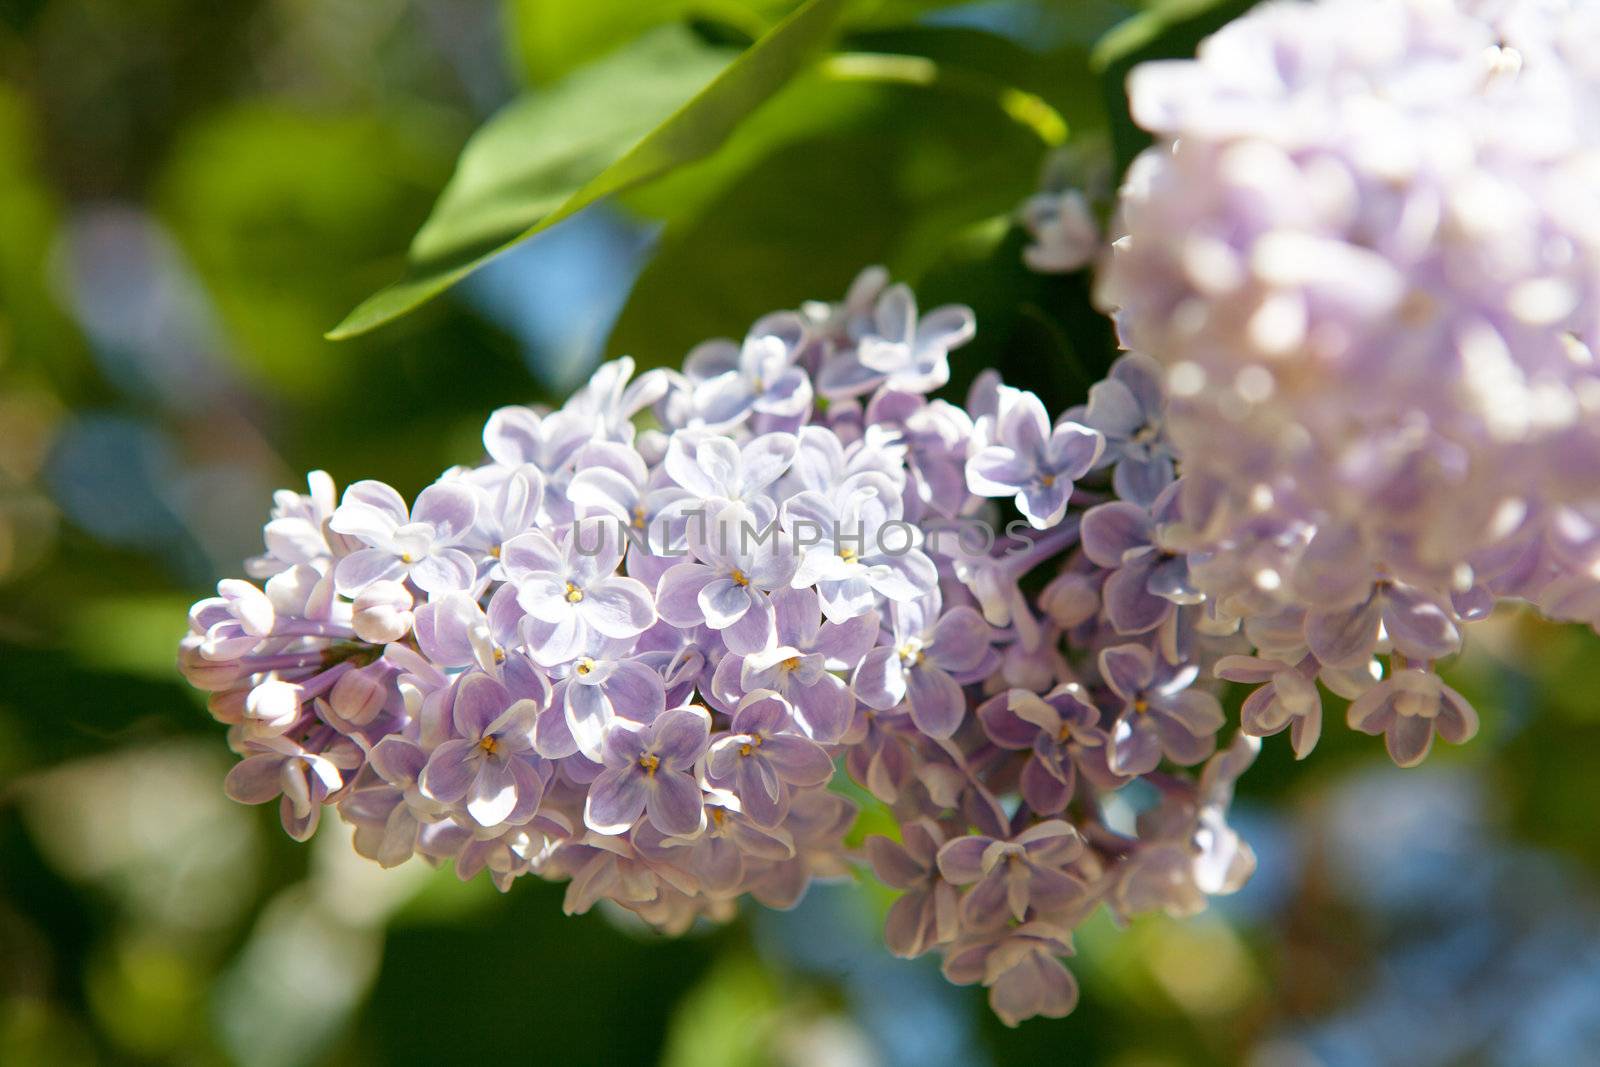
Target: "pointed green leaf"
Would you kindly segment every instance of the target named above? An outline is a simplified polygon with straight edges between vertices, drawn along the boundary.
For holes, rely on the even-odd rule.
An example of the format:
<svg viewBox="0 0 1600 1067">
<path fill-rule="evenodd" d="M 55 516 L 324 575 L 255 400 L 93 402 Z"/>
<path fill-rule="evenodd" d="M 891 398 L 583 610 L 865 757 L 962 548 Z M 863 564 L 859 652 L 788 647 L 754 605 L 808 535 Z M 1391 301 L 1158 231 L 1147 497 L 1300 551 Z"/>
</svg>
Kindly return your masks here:
<svg viewBox="0 0 1600 1067">
<path fill-rule="evenodd" d="M 359 335 L 406 313 L 455 284 L 494 255 L 603 199 L 712 154 L 746 117 L 804 67 L 825 46 L 848 0 L 810 0 L 718 72 L 726 53 L 700 45 L 678 27 L 665 27 L 575 74 L 547 92 L 510 105 L 473 136 L 462 155 L 457 171 L 411 246 L 409 276 L 367 299 L 327 335 L 336 340 Z"/>
</svg>

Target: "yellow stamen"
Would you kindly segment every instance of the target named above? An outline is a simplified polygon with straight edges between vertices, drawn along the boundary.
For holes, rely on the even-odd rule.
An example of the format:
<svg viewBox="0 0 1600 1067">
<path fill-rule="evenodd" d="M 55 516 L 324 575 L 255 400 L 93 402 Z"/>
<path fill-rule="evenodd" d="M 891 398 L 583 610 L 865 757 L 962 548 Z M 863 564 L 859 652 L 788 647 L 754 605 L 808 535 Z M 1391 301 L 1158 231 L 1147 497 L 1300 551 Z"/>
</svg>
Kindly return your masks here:
<svg viewBox="0 0 1600 1067">
<path fill-rule="evenodd" d="M 495 737 L 491 735 L 481 739 L 478 745 L 487 755 L 495 755 L 498 751 L 500 747 L 499 743 Z"/>
<path fill-rule="evenodd" d="M 801 664 L 801 658 L 798 656 L 793 656 L 782 661 L 780 665 L 785 671 L 793 671 L 798 669 Z"/>
<path fill-rule="evenodd" d="M 1141 697 L 1135 700 L 1133 704 L 1133 710 L 1139 714 L 1145 714 L 1149 709 L 1149 703 L 1146 699 Z"/>
<path fill-rule="evenodd" d="M 400 558 L 402 563 L 409 565 L 415 562 L 414 557 L 408 552 L 401 554 Z"/>
<path fill-rule="evenodd" d="M 732 571 L 730 576 L 733 581 L 741 587 L 746 587 L 750 584 L 749 579 L 742 571 L 736 568 Z"/>
<path fill-rule="evenodd" d="M 659 766 L 660 762 L 659 757 L 652 754 L 648 754 L 641 757 L 639 761 L 641 767 L 643 767 L 648 777 L 653 778 Z"/>
<path fill-rule="evenodd" d="M 580 602 L 585 598 L 582 590 L 569 581 L 566 585 L 565 599 L 570 603 L 576 603 Z"/>
<path fill-rule="evenodd" d="M 493 559 L 501 559 L 502 548 L 499 544 L 492 546 L 489 550 L 489 554 Z"/>
<path fill-rule="evenodd" d="M 585 676 L 593 671 L 594 663 L 592 659 L 586 657 L 577 661 L 574 668 L 579 675 Z"/>
<path fill-rule="evenodd" d="M 837 553 L 838 557 L 847 562 L 853 562 L 857 557 L 857 552 L 853 549 L 848 547 L 844 547 L 839 549 Z"/>
</svg>

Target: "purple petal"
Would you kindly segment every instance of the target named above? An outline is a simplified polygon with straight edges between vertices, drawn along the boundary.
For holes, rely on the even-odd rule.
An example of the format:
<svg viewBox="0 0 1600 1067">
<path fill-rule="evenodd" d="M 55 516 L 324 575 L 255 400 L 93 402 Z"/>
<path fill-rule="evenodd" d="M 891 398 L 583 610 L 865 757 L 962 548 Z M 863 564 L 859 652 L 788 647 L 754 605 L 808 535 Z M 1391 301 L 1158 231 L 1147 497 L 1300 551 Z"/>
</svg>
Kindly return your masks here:
<svg viewBox="0 0 1600 1067">
<path fill-rule="evenodd" d="M 708 744 L 709 722 L 705 712 L 692 708 L 677 708 L 664 712 L 654 725 L 655 751 L 664 765 L 686 769 L 703 755 Z"/>
<path fill-rule="evenodd" d="M 224 781 L 224 791 L 228 797 L 238 803 L 254 805 L 264 803 L 278 796 L 281 791 L 281 774 L 284 758 L 276 753 L 251 756 L 234 765 L 228 773 Z"/>
<path fill-rule="evenodd" d="M 469 816 L 482 827 L 494 827 L 505 821 L 517 804 L 516 780 L 505 761 L 494 759 L 483 760 L 466 796 L 466 806 Z"/>
<path fill-rule="evenodd" d="M 1019 511 L 1035 529 L 1048 529 L 1060 523 L 1065 513 L 1072 489 L 1071 483 L 1060 478 L 1048 485 L 1033 483 L 1017 494 L 1015 501 Z"/>
<path fill-rule="evenodd" d="M 385 483 L 373 480 L 362 480 L 348 486 L 341 500 L 341 507 L 346 504 L 358 505 L 372 510 L 390 520 L 390 528 L 409 522 L 409 513 L 403 497 L 394 489 Z M 355 534 L 352 530 L 342 529 L 336 518 L 332 525 L 336 531 Z"/>
<path fill-rule="evenodd" d="M 797 685 L 792 688 L 791 696 L 794 706 L 794 717 L 810 739 L 828 745 L 837 742 L 849 728 L 857 702 L 844 681 L 831 674 L 824 674 L 809 686 Z"/>
<path fill-rule="evenodd" d="M 415 784 L 427 762 L 428 756 L 419 746 L 395 735 L 389 735 L 379 742 L 368 755 L 368 761 L 381 778 L 397 788 L 405 789 Z"/>
<path fill-rule="evenodd" d="M 477 520 L 480 497 L 464 482 L 436 482 L 421 491 L 412 512 L 412 521 L 430 523 L 434 528 L 435 543 L 445 545 L 455 544 L 471 529 Z"/>
<path fill-rule="evenodd" d="M 1188 689 L 1163 699 L 1160 710 L 1174 720 L 1182 724 L 1189 732 L 1198 737 L 1211 735 L 1221 728 L 1226 719 L 1218 699 L 1210 693 L 1200 690 Z"/>
<path fill-rule="evenodd" d="M 1154 659 L 1149 649 L 1141 645 L 1126 644 L 1104 649 L 1099 658 L 1100 672 L 1106 683 L 1122 698 L 1130 701 L 1149 686 L 1154 676 Z"/>
<path fill-rule="evenodd" d="M 1145 459 L 1126 457 L 1118 462 L 1113 473 L 1113 489 L 1119 498 L 1146 506 L 1153 504 L 1167 488 L 1173 484 L 1175 477 L 1174 463 L 1170 457 L 1163 455 Z"/>
<path fill-rule="evenodd" d="M 814 589 L 783 588 L 773 592 L 771 599 L 775 613 L 775 630 L 779 643 L 802 649 L 810 648 L 817 639 L 822 622 L 820 601 Z"/>
<path fill-rule="evenodd" d="M 1215 750 L 1215 736 L 1210 734 L 1197 736 L 1183 723 L 1170 716 L 1152 713 L 1149 717 L 1163 753 L 1176 764 L 1187 766 L 1198 764 L 1210 756 Z"/>
<path fill-rule="evenodd" d="M 1308 646 L 1323 665 L 1337 667 L 1357 666 L 1371 659 L 1377 643 L 1380 620 L 1380 598 L 1375 596 L 1355 607 L 1308 613 L 1305 623 L 1305 633 Z"/>
<path fill-rule="evenodd" d="M 1421 716 L 1397 715 L 1385 732 L 1387 750 L 1397 766 L 1410 767 L 1420 764 L 1426 757 L 1431 747 L 1433 735 L 1433 720 Z"/>
<path fill-rule="evenodd" d="M 925 890 L 905 894 L 893 902 L 887 914 L 883 936 L 885 945 L 891 953 L 900 958 L 915 958 L 931 948 L 933 921 L 933 892 Z"/>
<path fill-rule="evenodd" d="M 935 665 L 926 662 L 907 672 L 908 691 L 907 696 L 912 720 L 920 731 L 930 737 L 941 739 L 951 737 L 960 725 L 966 709 L 964 695 L 960 686 L 947 672 Z"/>
<path fill-rule="evenodd" d="M 759 757 L 741 757 L 737 763 L 735 776 L 737 793 L 745 814 L 761 826 L 776 827 L 784 815 L 782 802 L 784 792 L 776 774 L 768 761 Z"/>
<path fill-rule="evenodd" d="M 824 622 L 812 646 L 814 650 L 826 656 L 828 669 L 845 670 L 854 668 L 876 641 L 881 627 L 881 621 L 875 612 L 854 617 L 844 622 Z"/>
<path fill-rule="evenodd" d="M 766 647 L 771 640 L 773 633 L 773 609 L 766 595 L 757 593 L 749 596 L 750 608 L 738 619 L 720 630 L 724 643 L 731 652 L 742 654 L 752 654 Z"/>
<path fill-rule="evenodd" d="M 1476 711 L 1462 695 L 1449 686 L 1440 683 L 1442 698 L 1439 711 L 1434 721 L 1434 726 L 1440 737 L 1452 744 L 1461 744 L 1471 739 L 1478 731 L 1479 721 Z"/>
<path fill-rule="evenodd" d="M 452 549 L 436 550 L 410 567 L 408 576 L 421 589 L 431 594 L 445 594 L 466 589 L 471 586 L 476 576 L 476 569 L 470 557 L 460 550 Z"/>
<path fill-rule="evenodd" d="M 1021 793 L 1027 804 L 1038 814 L 1057 814 L 1064 810 L 1070 800 L 1073 781 L 1063 779 L 1058 771 L 1065 770 L 1071 776 L 1072 768 L 1070 763 L 1054 764 L 1036 751 L 1024 766 L 1020 780 Z"/>
<path fill-rule="evenodd" d="M 603 580 L 588 587 L 579 606 L 581 616 L 591 627 L 604 636 L 621 639 L 634 637 L 643 632 L 656 622 L 656 610 L 648 589 L 643 583 L 631 578 L 616 577 Z"/>
<path fill-rule="evenodd" d="M 1023 696 L 1045 706 L 1052 716 L 1055 711 L 1032 694 L 1017 690 L 999 694 L 983 702 L 976 711 L 985 732 L 992 742 L 1003 748 L 1018 751 L 1030 748 L 1040 732 L 1040 727 L 1023 719 L 1011 707 L 1013 693 L 1019 693 Z"/>
<path fill-rule="evenodd" d="M 1062 1018 L 1070 1014 L 1076 1006 L 1079 996 L 1077 983 L 1069 971 L 1058 959 L 1036 952 L 1028 955 L 996 979 L 990 986 L 989 1002 L 996 1015 L 1009 1026 L 1014 1027 L 1032 1017 Z"/>
<path fill-rule="evenodd" d="M 353 597 L 375 582 L 382 580 L 395 580 L 404 576 L 406 568 L 397 555 L 384 549 L 363 548 L 339 560 L 335 568 L 335 585 L 341 595 Z"/>
<path fill-rule="evenodd" d="M 1397 650 L 1410 659 L 1429 661 L 1440 659 L 1460 651 L 1461 643 L 1460 631 L 1444 608 L 1436 601 L 1409 587 L 1395 584 L 1390 586 L 1383 600 L 1382 618 L 1385 630 Z"/>
<path fill-rule="evenodd" d="M 742 453 L 742 476 L 740 488 L 744 494 L 752 494 L 770 485 L 786 472 L 794 461 L 798 450 L 798 442 L 794 435 L 785 433 L 769 433 L 756 438 L 744 446 Z"/>
<path fill-rule="evenodd" d="M 1115 570 L 1101 588 L 1101 597 L 1106 607 L 1106 616 L 1116 631 L 1130 637 L 1136 633 L 1149 633 L 1173 614 L 1173 603 L 1150 594 L 1150 563 L 1154 557 Z"/>
<path fill-rule="evenodd" d="M 947 671 L 958 674 L 972 670 L 980 664 L 990 649 L 992 638 L 991 628 L 979 613 L 971 607 L 962 605 L 953 608 L 941 616 L 933 628 L 927 654 L 929 660 Z"/>
<path fill-rule="evenodd" d="M 1084 422 L 1110 436 L 1128 438 L 1144 424 L 1145 417 L 1131 389 L 1117 378 L 1107 378 L 1090 386 Z"/>
<path fill-rule="evenodd" d="M 927 876 L 928 872 L 898 843 L 886 837 L 875 835 L 867 838 L 865 844 L 867 854 L 877 879 L 890 888 L 908 890 L 920 884 Z"/>
<path fill-rule="evenodd" d="M 983 859 L 990 846 L 995 843 L 991 837 L 971 835 L 957 838 L 944 844 L 939 851 L 937 858 L 938 868 L 944 879 L 955 885 L 967 885 L 978 881 L 984 874 Z"/>
<path fill-rule="evenodd" d="M 452 720 L 457 734 L 464 738 L 475 740 L 482 738 L 489 730 L 491 725 L 511 703 L 509 694 L 502 685 L 493 678 L 480 672 L 473 672 L 462 677 L 457 685 L 452 712 Z"/>
<path fill-rule="evenodd" d="M 689 774 L 659 770 L 650 783 L 645 807 L 651 823 L 663 834 L 669 836 L 689 836 L 697 833 L 704 827 L 705 817 L 701 790 Z"/>
<path fill-rule="evenodd" d="M 584 820 L 586 825 L 597 833 L 612 835 L 626 833 L 644 812 L 651 791 L 643 772 L 635 765 L 607 769 L 591 784 L 586 802 Z"/>
<path fill-rule="evenodd" d="M 698 625 L 706 620 L 699 602 L 700 592 L 717 577 L 711 569 L 701 564 L 689 562 L 676 565 L 664 573 L 657 587 L 656 607 L 660 617 L 675 626 L 684 627 Z"/>
<path fill-rule="evenodd" d="M 1143 775 L 1155 769 L 1159 765 L 1162 753 L 1158 735 L 1153 725 L 1146 722 L 1143 717 L 1124 715 L 1117 720 L 1112 729 L 1111 747 L 1108 761 L 1111 769 L 1119 775 L 1132 776 Z"/>
<path fill-rule="evenodd" d="M 617 713 L 631 720 L 646 723 L 653 722 L 665 708 L 665 688 L 661 675 L 644 663 L 634 660 L 625 660 L 617 663 L 602 687 Z"/>
<path fill-rule="evenodd" d="M 1054 427 L 1047 446 L 1047 452 L 1059 483 L 1080 478 L 1091 469 L 1104 450 L 1106 441 L 1100 433 L 1073 422 L 1066 422 Z"/>
<path fill-rule="evenodd" d="M 752 598 L 748 584 L 741 584 L 728 577 L 718 577 L 709 581 L 699 592 L 698 605 L 707 625 L 715 629 L 722 629 L 741 619 L 752 607 Z"/>
<path fill-rule="evenodd" d="M 1145 509 L 1123 500 L 1096 506 L 1085 513 L 1081 525 L 1081 536 L 1084 553 L 1097 565 L 1108 568 L 1121 567 L 1127 554 L 1133 550 L 1148 547 L 1152 542 L 1153 530 L 1150 518 Z"/>
<path fill-rule="evenodd" d="M 912 549 L 900 554 L 879 556 L 869 571 L 868 580 L 873 590 L 892 601 L 906 602 L 925 595 L 937 586 L 938 572 L 931 559 L 919 549 Z"/>
<path fill-rule="evenodd" d="M 879 646 L 868 652 L 852 678 L 852 687 L 857 697 L 870 708 L 882 711 L 894 708 L 905 698 L 907 687 L 906 677 L 899 658 L 891 646 Z"/>
<path fill-rule="evenodd" d="M 502 547 L 502 566 L 513 581 L 521 582 L 528 574 L 547 573 L 559 576 L 566 573 L 567 565 L 566 554 L 545 533 L 534 531 L 509 539 Z"/>
<path fill-rule="evenodd" d="M 441 744 L 430 756 L 428 762 L 419 778 L 419 786 L 423 794 L 442 803 L 451 804 L 458 802 L 466 795 L 476 777 L 479 761 L 474 755 L 479 749 L 474 740 L 456 739 Z"/>
<path fill-rule="evenodd" d="M 1020 456 L 1011 449 L 1003 446 L 991 445 L 982 449 L 968 459 L 965 470 L 968 488 L 976 495 L 991 497 L 1009 497 L 1021 491 L 1034 475 L 1035 466 L 1032 460 Z"/>
<path fill-rule="evenodd" d="M 820 785 L 830 779 L 834 770 L 832 761 L 825 750 L 811 740 L 791 735 L 768 736 L 761 748 L 761 753 L 772 766 L 782 780 L 796 786 L 807 787 Z"/>
</svg>

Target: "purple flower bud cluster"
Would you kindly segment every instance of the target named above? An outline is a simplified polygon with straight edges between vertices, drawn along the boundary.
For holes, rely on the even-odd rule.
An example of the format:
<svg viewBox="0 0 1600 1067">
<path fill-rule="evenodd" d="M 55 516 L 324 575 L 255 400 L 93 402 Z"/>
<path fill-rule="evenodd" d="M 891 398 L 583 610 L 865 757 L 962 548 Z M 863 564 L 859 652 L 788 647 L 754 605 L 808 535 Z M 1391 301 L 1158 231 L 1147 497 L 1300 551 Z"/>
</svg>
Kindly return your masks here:
<svg viewBox="0 0 1600 1067">
<path fill-rule="evenodd" d="M 1554 618 L 1600 625 L 1600 313 L 1600 107 L 1600 70 L 1583 46 L 1600 27 L 1594 7 L 1557 0 L 1458 3 L 1450 0 L 1324 0 L 1264 4 L 1203 43 L 1195 60 L 1145 64 L 1128 80 L 1132 114 L 1158 141 L 1130 167 L 1120 199 L 1120 230 L 1099 282 L 1124 344 L 1163 362 L 1173 397 L 1168 431 L 1184 458 L 1183 516 L 1162 535 L 1186 552 L 1189 575 L 1218 619 L 1243 619 L 1257 654 L 1224 662 L 1223 676 L 1260 686 L 1245 708 L 1244 728 L 1259 734 L 1288 728 L 1301 755 L 1315 743 L 1321 718 L 1316 682 L 1352 700 L 1351 725 L 1384 736 L 1397 763 L 1420 762 L 1434 735 L 1462 741 L 1477 729 L 1471 708 L 1431 673 L 1431 664 L 1460 650 L 1462 629 L 1504 597 L 1530 601 Z M 1374 685 L 1373 654 L 1389 652 L 1393 674 Z"/>
</svg>

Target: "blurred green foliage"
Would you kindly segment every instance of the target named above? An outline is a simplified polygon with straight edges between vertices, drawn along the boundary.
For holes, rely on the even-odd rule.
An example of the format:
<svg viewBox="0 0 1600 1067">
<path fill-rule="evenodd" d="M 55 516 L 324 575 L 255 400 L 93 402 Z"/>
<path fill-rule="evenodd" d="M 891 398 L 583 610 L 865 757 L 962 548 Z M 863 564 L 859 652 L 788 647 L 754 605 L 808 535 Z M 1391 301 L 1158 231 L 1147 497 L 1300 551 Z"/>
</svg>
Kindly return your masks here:
<svg viewBox="0 0 1600 1067">
<path fill-rule="evenodd" d="M 983 1008 L 981 991 L 948 988 L 928 963 L 891 962 L 875 944 L 888 893 L 861 886 L 815 892 L 804 908 L 666 942 L 606 913 L 564 917 L 561 888 L 525 880 L 509 896 L 413 865 L 383 873 L 357 860 L 335 825 L 304 847 L 282 836 L 273 809 L 239 809 L 220 796 L 228 759 L 220 731 L 172 669 L 185 606 L 254 550 L 271 492 L 325 466 L 339 482 L 374 476 L 410 490 L 475 454 L 482 417 L 497 404 L 542 400 L 573 372 L 560 358 L 630 352 L 649 365 L 674 364 L 701 338 L 739 335 L 761 312 L 840 294 L 859 267 L 884 261 L 930 305 L 960 300 L 977 310 L 979 336 L 958 354 L 953 394 L 991 365 L 1060 408 L 1079 400 L 1115 353 L 1109 323 L 1091 308 L 1086 275 L 1040 276 L 1024 270 L 1015 210 L 1051 153 L 1065 146 L 1105 202 L 1118 169 L 1142 143 L 1127 117 L 1120 84 L 1133 61 L 1185 53 L 1242 2 L 818 0 L 451 0 L 0 0 L 0 656 L 0 1064 L 390 1064 L 483 1061 L 694 1065 L 1097 1062 L 1125 1067 L 1240 1062 L 1263 1034 L 1357 996 L 1385 936 L 1327 890 L 1328 872 L 1287 844 L 1274 862 L 1299 903 L 1185 924 L 1157 918 L 1120 932 L 1098 918 L 1079 941 L 1083 1004 L 1073 1018 L 1006 1031 Z M 1600 867 L 1585 773 L 1600 744 L 1592 687 L 1597 639 L 1512 618 L 1491 625 L 1456 680 L 1485 710 L 1485 737 L 1436 761 L 1484 782 L 1504 835 Z M 1342 783 L 1382 758 L 1369 739 L 1331 728 L 1308 766 L 1272 742 L 1241 789 L 1247 803 L 1311 825 Z M 321 331 L 408 269 L 413 281 L 348 324 L 363 336 L 334 345 Z M 443 299 L 412 307 L 514 245 Z M 573 303 L 593 308 L 562 334 L 556 320 Z M 855 837 L 890 829 L 869 806 Z"/>
</svg>

